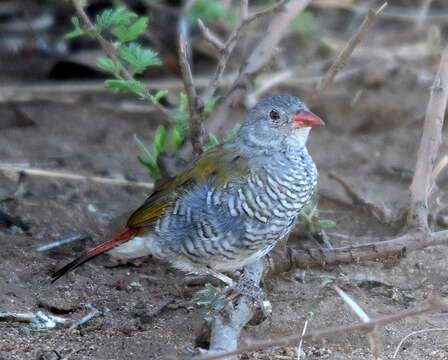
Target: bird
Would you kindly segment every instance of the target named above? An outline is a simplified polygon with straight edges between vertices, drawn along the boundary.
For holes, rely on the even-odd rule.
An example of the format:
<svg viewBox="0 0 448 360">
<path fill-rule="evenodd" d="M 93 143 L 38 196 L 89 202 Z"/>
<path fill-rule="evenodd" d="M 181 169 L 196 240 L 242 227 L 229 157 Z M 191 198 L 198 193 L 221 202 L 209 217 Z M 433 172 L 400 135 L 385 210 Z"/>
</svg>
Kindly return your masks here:
<svg viewBox="0 0 448 360">
<path fill-rule="evenodd" d="M 306 145 L 311 128 L 324 125 L 324 121 L 316 115 L 298 98 L 290 95 L 275 95 L 262 100 L 249 111 L 245 121 L 234 138 L 202 153 L 181 172 L 157 186 L 153 192 L 129 218 L 125 229 L 114 238 L 86 252 L 54 273 L 52 277 L 53 282 L 65 274 L 106 251 L 115 258 L 128 259 L 151 255 L 167 262 L 172 266 L 183 271 L 216 276 L 225 282 L 230 280 L 222 273 L 239 269 L 263 257 L 283 238 L 289 234 L 296 224 L 299 212 L 310 200 L 315 190 L 318 174 L 315 163 L 309 154 Z"/>
</svg>

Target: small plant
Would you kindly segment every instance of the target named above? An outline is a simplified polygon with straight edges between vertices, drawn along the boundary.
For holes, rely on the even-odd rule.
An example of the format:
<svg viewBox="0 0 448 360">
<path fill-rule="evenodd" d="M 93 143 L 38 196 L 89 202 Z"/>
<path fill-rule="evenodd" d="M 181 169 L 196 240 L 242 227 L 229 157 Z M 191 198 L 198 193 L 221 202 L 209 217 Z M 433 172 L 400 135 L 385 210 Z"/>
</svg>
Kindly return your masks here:
<svg viewBox="0 0 448 360">
<path fill-rule="evenodd" d="M 335 221 L 328 219 L 323 219 L 319 217 L 319 211 L 316 203 L 309 202 L 302 210 L 299 215 L 300 217 L 307 225 L 310 231 L 310 232 L 314 233 L 318 232 L 323 229 L 328 228 L 334 227 L 337 225 Z"/>
<path fill-rule="evenodd" d="M 141 74 L 148 68 L 154 66 L 160 66 L 162 62 L 155 51 L 138 43 L 137 38 L 147 30 L 149 22 L 148 16 L 139 16 L 123 7 L 115 9 L 106 9 L 96 16 L 92 27 L 88 29 L 82 26 L 79 18 L 75 16 L 71 19 L 74 29 L 64 36 L 67 38 L 72 38 L 84 35 L 107 42 L 104 37 L 112 38 L 108 46 L 113 47 L 113 52 L 106 57 L 101 57 L 97 59 L 96 63 L 99 68 L 113 77 L 105 80 L 105 87 L 117 92 L 130 92 L 153 104 L 157 104 L 168 94 L 168 90 L 161 90 L 155 93 L 151 93 L 145 88 L 144 84 L 133 76 Z M 188 100 L 186 94 L 181 92 L 179 96 L 179 105 L 168 117 L 168 128 L 164 125 L 160 125 L 154 134 L 152 152 L 148 149 L 138 137 L 134 134 L 134 141 L 142 154 L 137 158 L 150 172 L 151 176 L 155 179 L 159 179 L 160 175 L 157 165 L 157 159 L 160 153 L 165 152 L 177 153 L 183 145 L 188 134 L 190 117 L 188 110 Z M 202 16 L 206 19 L 212 19 L 226 11 L 218 1 L 207 2 L 197 0 L 191 10 L 191 16 L 195 17 Z M 211 113 L 219 97 L 215 95 L 204 106 L 204 113 Z M 204 151 L 220 143 L 215 135 L 210 134 L 207 142 L 204 146 Z M 168 143 L 171 145 L 168 151 Z"/>
</svg>

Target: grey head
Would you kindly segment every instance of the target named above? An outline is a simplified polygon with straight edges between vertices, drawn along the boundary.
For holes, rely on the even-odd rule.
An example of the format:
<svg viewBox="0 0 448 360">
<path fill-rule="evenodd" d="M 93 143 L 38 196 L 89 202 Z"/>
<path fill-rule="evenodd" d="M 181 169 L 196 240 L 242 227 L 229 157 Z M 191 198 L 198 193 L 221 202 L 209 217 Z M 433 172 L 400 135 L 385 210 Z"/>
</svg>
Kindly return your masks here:
<svg viewBox="0 0 448 360">
<path fill-rule="evenodd" d="M 264 99 L 252 108 L 249 113 L 246 121 L 242 126 L 237 136 L 237 141 L 252 148 L 257 148 L 263 151 L 276 149 L 281 150 L 291 147 L 298 148 L 296 149 L 305 147 L 306 143 L 311 127 L 324 125 L 324 122 L 317 116 L 310 112 L 308 108 L 302 101 L 295 97 L 290 95 L 275 95 Z"/>
</svg>

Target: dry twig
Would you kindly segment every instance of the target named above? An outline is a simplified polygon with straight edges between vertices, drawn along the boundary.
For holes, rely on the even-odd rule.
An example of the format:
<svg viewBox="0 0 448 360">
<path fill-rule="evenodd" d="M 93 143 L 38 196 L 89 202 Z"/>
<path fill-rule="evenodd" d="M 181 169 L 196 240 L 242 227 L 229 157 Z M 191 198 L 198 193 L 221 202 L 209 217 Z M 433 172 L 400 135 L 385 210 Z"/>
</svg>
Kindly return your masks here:
<svg viewBox="0 0 448 360">
<path fill-rule="evenodd" d="M 266 255 L 267 263 L 267 272 L 266 276 L 271 276 L 299 268 L 323 267 L 336 265 L 357 263 L 365 261 L 381 261 L 390 258 L 400 258 L 412 251 L 432 246 L 448 244 L 448 230 L 426 234 L 415 232 L 407 233 L 401 236 L 391 239 L 382 241 L 378 241 L 360 245 L 335 248 L 312 248 L 304 250 L 282 249 L 275 249 Z"/>
<path fill-rule="evenodd" d="M 363 39 L 367 33 L 369 27 L 374 21 L 380 12 L 388 5 L 386 1 L 377 11 L 369 9 L 367 16 L 364 19 L 357 31 L 346 44 L 336 58 L 334 62 L 325 75 L 318 89 L 312 95 L 308 104 L 311 107 L 319 103 L 324 93 L 330 86 L 333 82 L 337 74 L 346 64 L 346 62 L 354 50 Z"/>
<path fill-rule="evenodd" d="M 428 232 L 428 206 L 427 202 L 433 184 L 432 173 L 441 141 L 441 136 L 448 96 L 448 45 L 443 52 L 438 71 L 431 88 L 430 97 L 426 113 L 424 124 L 423 133 L 418 153 L 417 161 L 413 179 L 410 189 L 411 197 L 410 209 L 408 219 L 408 223 L 411 227 Z"/>
<path fill-rule="evenodd" d="M 251 319 L 254 313 L 254 309 L 253 300 L 242 295 L 234 304 L 229 304 L 222 314 L 219 314 L 213 318 L 212 323 L 210 341 L 210 349 L 204 352 L 208 355 L 213 355 L 227 352 L 230 350 L 237 350 L 239 335 L 242 329 Z M 244 270 L 247 276 L 257 285 L 260 283 L 263 273 L 263 261 L 259 260 L 245 267 Z M 226 360 L 234 360 L 238 357 L 230 357 Z"/>
<path fill-rule="evenodd" d="M 358 323 L 348 326 L 326 328 L 310 332 L 304 336 L 300 336 L 294 335 L 268 341 L 265 341 L 222 354 L 195 357 L 194 360 L 215 360 L 248 352 L 275 347 L 279 347 L 290 346 L 299 343 L 301 339 L 311 341 L 316 341 L 330 336 L 335 334 L 351 332 L 352 331 L 365 331 L 370 332 L 379 327 L 382 327 L 390 323 L 398 321 L 405 318 L 418 316 L 425 313 L 448 309 L 448 304 L 440 298 L 436 297 L 431 297 L 428 302 L 428 305 L 422 309 L 405 311 L 397 314 L 383 317 L 367 322 Z"/>
<path fill-rule="evenodd" d="M 416 23 L 422 15 L 421 16 L 422 10 L 415 7 L 407 6 L 400 7 L 398 6 L 394 7 L 390 6 L 382 15 L 382 18 L 392 20 Z M 311 5 L 321 9 L 343 9 L 359 14 L 365 13 L 368 9 L 364 4 L 356 5 L 351 1 L 329 0 L 314 0 Z M 432 23 L 439 22 L 446 23 L 448 20 L 444 12 L 436 11 L 426 13 L 425 17 L 426 21 Z"/>
<path fill-rule="evenodd" d="M 276 52 L 276 49 L 284 33 L 287 29 L 289 25 L 300 12 L 309 4 L 311 0 L 288 0 L 283 6 L 276 9 L 277 13 L 272 17 L 264 36 L 240 68 L 238 76 L 232 85 L 228 93 L 218 105 L 209 120 L 209 126 L 214 129 L 223 124 L 223 120 L 227 115 L 230 107 L 241 99 L 260 72 L 269 64 Z"/>
<path fill-rule="evenodd" d="M 19 173 L 32 176 L 48 177 L 53 178 L 70 180 L 81 181 L 89 181 L 99 183 L 112 185 L 127 186 L 140 187 L 150 189 L 152 190 L 154 186 L 152 183 L 141 182 L 125 180 L 126 179 L 115 179 L 92 176 L 85 176 L 66 172 L 62 172 L 39 169 L 27 168 L 20 167 L 6 164 L 2 165 L 0 163 L 0 172 L 8 172 Z"/>
<path fill-rule="evenodd" d="M 195 87 L 193 82 L 193 78 L 190 65 L 189 64 L 187 56 L 187 44 L 185 36 L 180 33 L 179 40 L 179 60 L 184 86 L 187 94 L 189 107 L 190 119 L 190 138 L 194 154 L 199 155 L 202 151 L 204 133 L 203 124 L 203 105 L 197 95 Z"/>
<path fill-rule="evenodd" d="M 252 22 L 257 19 L 272 13 L 280 9 L 288 0 L 281 0 L 276 4 L 269 8 L 261 10 L 248 16 L 248 0 L 242 0 L 240 8 L 240 19 L 238 24 L 234 27 L 225 44 L 219 45 L 219 41 L 215 41 L 209 36 L 210 32 L 203 23 L 199 25 L 204 33 L 204 37 L 210 42 L 215 43 L 215 47 L 220 47 L 220 58 L 217 67 L 210 83 L 203 95 L 204 103 L 210 100 L 220 85 L 225 71 L 231 55 L 237 43 L 243 29 Z"/>
</svg>

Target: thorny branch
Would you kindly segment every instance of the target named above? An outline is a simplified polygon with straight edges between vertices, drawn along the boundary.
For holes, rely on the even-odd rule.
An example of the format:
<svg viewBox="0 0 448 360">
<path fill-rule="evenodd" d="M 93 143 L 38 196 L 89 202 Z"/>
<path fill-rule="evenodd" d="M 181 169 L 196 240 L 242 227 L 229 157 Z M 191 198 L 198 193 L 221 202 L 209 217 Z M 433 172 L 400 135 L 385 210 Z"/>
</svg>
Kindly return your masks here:
<svg viewBox="0 0 448 360">
<path fill-rule="evenodd" d="M 363 39 L 367 33 L 369 27 L 375 20 L 381 11 L 388 5 L 386 1 L 377 11 L 370 9 L 369 10 L 367 15 L 356 32 L 346 44 L 336 58 L 324 77 L 318 89 L 313 94 L 307 104 L 311 107 L 319 103 L 324 93 L 330 86 L 333 82 L 337 74 L 346 64 L 346 62 L 355 49 Z"/>
<path fill-rule="evenodd" d="M 77 13 L 82 20 L 84 29 L 92 34 L 98 42 L 108 57 L 112 59 L 114 63 L 118 64 L 122 73 L 126 80 L 131 81 L 135 81 L 135 79 L 132 75 L 122 64 L 119 60 L 117 56 L 117 52 L 116 48 L 96 31 L 94 26 L 90 19 L 84 10 L 80 0 L 72 0 L 72 3 Z M 171 116 L 171 111 L 157 101 L 154 101 L 153 103 L 155 107 L 163 113 L 167 117 Z M 144 95 L 148 98 L 153 98 L 146 87 L 143 87 Z"/>
<path fill-rule="evenodd" d="M 330 327 L 319 330 L 312 331 L 303 336 L 298 335 L 286 336 L 282 338 L 262 342 L 225 353 L 214 355 L 199 356 L 194 358 L 194 360 L 214 360 L 249 352 L 275 347 L 281 347 L 299 344 L 300 340 L 317 341 L 335 334 L 344 333 L 352 331 L 363 331 L 370 332 L 379 327 L 382 327 L 390 323 L 398 321 L 405 318 L 417 316 L 426 313 L 447 309 L 448 305 L 445 301 L 437 297 L 433 297 L 428 299 L 428 305 L 422 309 L 405 311 L 400 313 L 380 318 L 367 322 L 357 323 L 349 326 L 335 327 Z"/>
<path fill-rule="evenodd" d="M 424 124 L 423 133 L 419 149 L 413 180 L 410 188 L 411 198 L 410 208 L 408 220 L 409 225 L 419 230 L 428 231 L 428 200 L 433 184 L 432 173 L 441 141 L 441 136 L 448 96 L 448 45 L 443 52 L 439 68 L 430 91 L 430 97 L 426 113 Z"/>
</svg>

